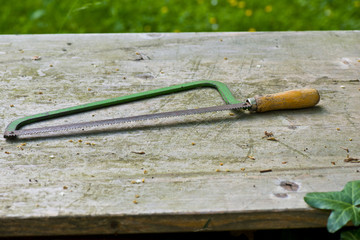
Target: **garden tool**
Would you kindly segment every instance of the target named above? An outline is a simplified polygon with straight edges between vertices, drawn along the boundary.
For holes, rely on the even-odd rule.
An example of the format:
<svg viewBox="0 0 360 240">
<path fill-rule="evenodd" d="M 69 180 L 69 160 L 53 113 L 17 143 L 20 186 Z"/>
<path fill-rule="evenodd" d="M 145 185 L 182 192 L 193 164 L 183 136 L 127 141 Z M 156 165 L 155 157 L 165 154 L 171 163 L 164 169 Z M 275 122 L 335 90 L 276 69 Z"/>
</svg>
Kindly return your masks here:
<svg viewBox="0 0 360 240">
<path fill-rule="evenodd" d="M 42 134 L 51 134 L 73 130 L 89 128 L 108 125 L 119 124 L 127 122 L 140 121 L 161 118 L 175 117 L 185 115 L 199 114 L 208 112 L 212 112 L 228 110 L 248 110 L 252 112 L 264 112 L 276 110 L 293 109 L 305 108 L 314 106 L 319 102 L 320 98 L 318 91 L 314 89 L 299 89 L 249 98 L 243 102 L 238 101 L 232 94 L 228 87 L 223 83 L 217 81 L 203 80 L 176 85 L 129 95 L 81 105 L 42 113 L 24 117 L 13 121 L 7 126 L 4 134 L 4 138 L 11 139 L 22 136 L 32 136 Z M 117 118 L 76 123 L 64 124 L 60 125 L 26 129 L 19 129 L 22 127 L 29 124 L 83 112 L 130 102 L 141 100 L 163 95 L 184 91 L 202 87 L 209 87 L 217 89 L 226 104 L 224 105 L 200 108 L 167 112 Z"/>
</svg>

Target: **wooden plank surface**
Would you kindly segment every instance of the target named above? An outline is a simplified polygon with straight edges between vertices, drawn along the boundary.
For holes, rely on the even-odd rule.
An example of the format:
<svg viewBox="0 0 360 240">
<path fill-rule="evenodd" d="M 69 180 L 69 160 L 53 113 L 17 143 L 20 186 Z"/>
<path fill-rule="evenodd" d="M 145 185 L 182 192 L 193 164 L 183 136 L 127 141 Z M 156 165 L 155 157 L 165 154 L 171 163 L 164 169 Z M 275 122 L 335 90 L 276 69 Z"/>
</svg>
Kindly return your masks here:
<svg viewBox="0 0 360 240">
<path fill-rule="evenodd" d="M 204 79 L 220 81 L 227 84 L 239 101 L 258 94 L 272 93 L 297 88 L 313 87 L 320 91 L 321 101 L 315 108 L 254 114 L 222 112 L 129 124 L 103 129 L 97 132 L 11 141 L 0 138 L 0 236 L 129 233 L 292 228 L 325 226 L 328 213 L 312 209 L 302 200 L 306 192 L 323 191 L 340 191 L 346 182 L 360 178 L 360 163 L 343 162 L 347 155 L 360 159 L 360 82 L 360 31 L 345 32 L 206 33 L 154 34 L 117 34 L 0 36 L 0 108 L 1 132 L 12 120 L 28 115 L 182 83 Z M 92 120 L 224 104 L 219 95 L 214 89 L 199 89 L 35 124 L 31 127 L 60 123 Z M 264 131 L 272 132 L 278 141 L 269 141 L 264 138 Z M 40 56 L 40 60 L 33 60 L 34 56 Z"/>
</svg>

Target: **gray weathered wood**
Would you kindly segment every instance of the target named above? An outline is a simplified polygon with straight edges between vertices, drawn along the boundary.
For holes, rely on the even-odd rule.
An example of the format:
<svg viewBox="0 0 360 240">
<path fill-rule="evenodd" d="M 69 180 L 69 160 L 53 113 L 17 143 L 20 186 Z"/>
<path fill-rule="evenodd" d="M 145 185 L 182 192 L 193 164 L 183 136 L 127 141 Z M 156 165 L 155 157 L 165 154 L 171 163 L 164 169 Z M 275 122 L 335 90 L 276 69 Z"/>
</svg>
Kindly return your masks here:
<svg viewBox="0 0 360 240">
<path fill-rule="evenodd" d="M 322 191 L 340 191 L 346 182 L 360 178 L 360 163 L 343 162 L 347 155 L 360 159 L 360 83 L 360 32 L 339 32 L 208 33 L 154 34 L 117 34 L 0 36 L 0 107 L 1 131 L 13 120 L 23 116 L 123 95 L 202 79 L 217 80 L 226 83 L 239 100 L 259 94 L 272 93 L 296 88 L 315 87 L 321 92 L 320 106 L 310 109 L 252 114 L 231 115 L 225 112 L 129 124 L 89 134 L 22 140 L 11 142 L 0 139 L 0 234 L 4 236 L 33 235 L 93 234 L 291 228 L 325 226 L 328 213 L 309 208 L 302 199 L 307 192 Z M 75 121 L 92 120 L 180 109 L 223 104 L 217 92 L 210 89 L 199 89 L 60 119 L 36 124 L 38 126 Z M 272 132 L 278 141 L 269 141 L 263 138 L 265 131 Z M 41 60 L 31 60 L 35 56 L 41 56 Z M 259 173 L 268 168 L 271 172 Z"/>
</svg>

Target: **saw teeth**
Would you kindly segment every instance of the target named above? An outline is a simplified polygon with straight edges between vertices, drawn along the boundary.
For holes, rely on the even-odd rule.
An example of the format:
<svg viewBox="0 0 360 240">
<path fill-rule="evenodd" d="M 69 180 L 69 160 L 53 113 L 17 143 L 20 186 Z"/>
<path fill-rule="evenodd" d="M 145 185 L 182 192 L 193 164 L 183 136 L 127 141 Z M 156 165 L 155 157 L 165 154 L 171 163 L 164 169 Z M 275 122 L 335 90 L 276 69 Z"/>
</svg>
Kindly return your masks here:
<svg viewBox="0 0 360 240">
<path fill-rule="evenodd" d="M 11 132 L 5 132 L 4 134 L 4 138 L 12 139 L 17 137 L 16 133 L 13 131 L 9 131 Z"/>
<path fill-rule="evenodd" d="M 101 120 L 81 123 L 67 124 L 62 125 L 39 128 L 21 130 L 17 130 L 13 132 L 9 132 L 5 137 L 9 138 L 18 136 L 23 135 L 33 135 L 45 133 L 52 133 L 80 129 L 91 128 L 101 126 L 105 126 L 117 124 L 122 123 L 126 123 L 153 119 L 168 118 L 189 115 L 197 114 L 201 114 L 209 112 L 215 112 L 227 110 L 237 110 L 242 109 L 247 106 L 242 103 L 238 103 L 240 104 L 235 104 L 218 106 L 195 109 L 184 110 L 151 114 L 142 115 L 129 117 Z"/>
</svg>

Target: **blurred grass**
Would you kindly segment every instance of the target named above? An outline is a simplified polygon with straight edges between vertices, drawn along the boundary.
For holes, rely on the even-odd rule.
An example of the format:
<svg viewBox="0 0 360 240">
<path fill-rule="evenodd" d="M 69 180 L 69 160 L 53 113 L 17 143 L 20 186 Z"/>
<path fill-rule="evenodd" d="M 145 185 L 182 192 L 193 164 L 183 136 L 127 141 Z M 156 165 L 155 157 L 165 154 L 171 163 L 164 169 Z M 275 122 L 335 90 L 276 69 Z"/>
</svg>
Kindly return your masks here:
<svg viewBox="0 0 360 240">
<path fill-rule="evenodd" d="M 283 0 L 272 1 L 266 0 L 241 1 L 237 0 L 134 0 L 29 0 L 18 1 L 0 0 L 0 34 L 58 33 L 102 33 L 125 32 L 193 32 L 216 31 L 277 31 L 300 30 L 355 30 L 360 29 L 360 0 L 295 0 L 291 1 Z"/>
</svg>

